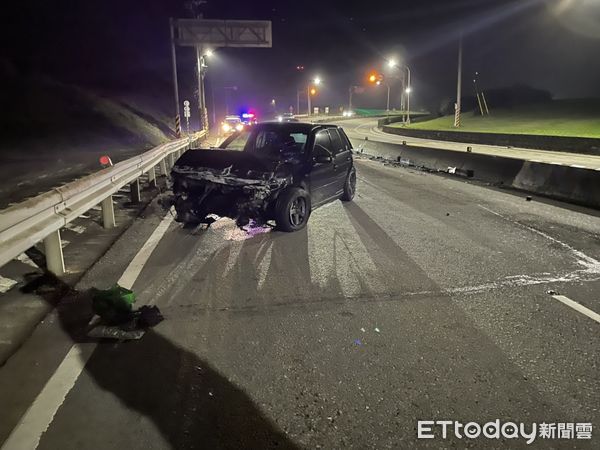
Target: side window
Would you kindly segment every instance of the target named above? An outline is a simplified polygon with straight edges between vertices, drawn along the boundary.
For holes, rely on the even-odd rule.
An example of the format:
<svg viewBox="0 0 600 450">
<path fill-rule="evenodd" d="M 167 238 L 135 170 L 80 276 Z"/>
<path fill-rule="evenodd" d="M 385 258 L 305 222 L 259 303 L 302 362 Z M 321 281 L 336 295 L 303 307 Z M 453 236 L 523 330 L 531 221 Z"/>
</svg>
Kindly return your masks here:
<svg viewBox="0 0 600 450">
<path fill-rule="evenodd" d="M 345 147 L 341 138 L 337 130 L 335 129 L 329 129 L 329 132 L 331 140 L 331 145 L 332 153 L 335 155 L 345 150 Z"/>
<path fill-rule="evenodd" d="M 338 132 L 341 138 L 344 145 L 344 149 L 347 150 L 351 150 L 352 148 L 352 146 L 347 136 L 343 130 L 342 129 L 338 129 Z"/>
<path fill-rule="evenodd" d="M 328 133 L 325 129 L 317 133 L 315 137 L 314 146 L 314 154 L 323 154 L 327 153 L 331 154 L 332 150 L 330 138 Z"/>
</svg>

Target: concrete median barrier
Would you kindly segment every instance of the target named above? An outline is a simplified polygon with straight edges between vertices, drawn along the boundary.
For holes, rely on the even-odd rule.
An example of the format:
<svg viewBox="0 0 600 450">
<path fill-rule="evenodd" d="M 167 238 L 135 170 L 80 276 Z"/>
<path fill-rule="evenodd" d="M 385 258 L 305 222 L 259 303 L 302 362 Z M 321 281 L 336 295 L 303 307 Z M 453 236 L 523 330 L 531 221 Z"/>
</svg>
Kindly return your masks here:
<svg viewBox="0 0 600 450">
<path fill-rule="evenodd" d="M 447 131 L 421 130 L 409 128 L 389 126 L 381 122 L 378 126 L 386 133 L 416 138 L 476 144 L 526 148 L 593 155 L 600 155 L 600 139 L 558 136 L 524 135 L 514 134 L 482 133 L 458 131 Z"/>
<path fill-rule="evenodd" d="M 600 208 L 600 171 L 563 165 L 540 163 L 511 158 L 422 147 L 417 147 L 373 141 L 365 141 L 355 146 L 358 153 L 383 158 L 390 161 L 425 169 L 449 173 L 497 185 L 522 190 L 543 196 L 595 208 Z"/>
</svg>

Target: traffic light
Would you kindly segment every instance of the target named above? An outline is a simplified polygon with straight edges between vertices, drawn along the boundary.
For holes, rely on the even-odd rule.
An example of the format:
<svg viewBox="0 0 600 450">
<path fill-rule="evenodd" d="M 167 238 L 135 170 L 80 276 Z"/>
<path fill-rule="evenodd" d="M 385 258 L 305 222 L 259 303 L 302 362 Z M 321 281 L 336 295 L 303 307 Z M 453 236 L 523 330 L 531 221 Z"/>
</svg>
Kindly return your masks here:
<svg viewBox="0 0 600 450">
<path fill-rule="evenodd" d="M 383 75 L 377 72 L 373 71 L 374 72 L 370 72 L 368 76 L 368 82 L 371 84 L 379 84 L 381 83 L 383 79 Z"/>
<path fill-rule="evenodd" d="M 313 96 L 317 94 L 317 89 L 315 87 L 311 87 L 309 92 L 311 93 L 309 94 Z"/>
</svg>

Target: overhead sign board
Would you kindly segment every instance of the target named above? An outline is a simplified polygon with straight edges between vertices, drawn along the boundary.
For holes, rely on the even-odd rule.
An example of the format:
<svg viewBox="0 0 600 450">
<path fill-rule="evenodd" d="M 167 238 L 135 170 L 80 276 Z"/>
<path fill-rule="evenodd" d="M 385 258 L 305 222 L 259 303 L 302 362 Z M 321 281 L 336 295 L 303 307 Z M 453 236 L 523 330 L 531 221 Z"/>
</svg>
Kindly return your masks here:
<svg viewBox="0 0 600 450">
<path fill-rule="evenodd" d="M 241 20 L 221 20 L 199 19 L 175 19 L 174 26 L 176 35 L 175 38 L 177 44 L 183 46 L 201 46 L 214 48 L 219 47 L 264 47 L 268 48 L 272 47 L 272 30 L 271 21 Z"/>
</svg>

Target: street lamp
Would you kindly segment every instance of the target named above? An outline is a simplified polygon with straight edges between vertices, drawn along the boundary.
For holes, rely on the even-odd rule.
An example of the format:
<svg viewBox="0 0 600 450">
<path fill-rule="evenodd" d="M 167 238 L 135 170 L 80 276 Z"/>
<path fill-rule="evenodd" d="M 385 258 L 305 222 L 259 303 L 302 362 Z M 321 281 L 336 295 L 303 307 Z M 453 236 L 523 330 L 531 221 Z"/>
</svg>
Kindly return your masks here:
<svg viewBox="0 0 600 450">
<path fill-rule="evenodd" d="M 410 68 L 405 63 L 404 66 L 407 72 L 407 77 L 406 79 L 407 83 L 406 87 L 404 91 L 406 93 L 407 99 L 406 112 L 402 113 L 407 115 L 406 116 L 405 124 L 409 125 L 411 123 L 410 112 L 410 93 L 412 92 L 411 81 L 411 73 Z M 391 68 L 400 68 L 400 64 L 393 59 L 388 59 L 388 66 Z"/>
<path fill-rule="evenodd" d="M 312 115 L 311 114 L 311 95 L 316 95 L 317 91 L 315 87 L 311 85 L 319 85 L 321 84 L 321 80 L 319 76 L 316 76 L 314 79 L 310 80 L 308 85 L 307 88 L 307 98 L 308 112 L 308 116 Z"/>
</svg>

